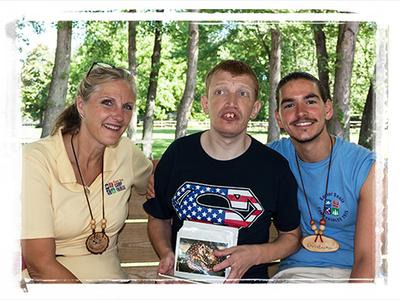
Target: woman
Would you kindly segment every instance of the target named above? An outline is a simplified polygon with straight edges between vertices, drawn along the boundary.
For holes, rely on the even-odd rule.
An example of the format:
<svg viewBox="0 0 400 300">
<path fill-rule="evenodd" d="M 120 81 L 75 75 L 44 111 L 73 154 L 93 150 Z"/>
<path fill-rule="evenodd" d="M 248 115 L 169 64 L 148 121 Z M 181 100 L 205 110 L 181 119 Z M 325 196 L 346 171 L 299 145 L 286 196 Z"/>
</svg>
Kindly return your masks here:
<svg viewBox="0 0 400 300">
<path fill-rule="evenodd" d="M 34 281 L 77 282 L 88 282 L 106 280 L 119 280 L 128 278 L 121 268 L 117 252 L 117 236 L 128 214 L 128 201 L 133 187 L 139 194 L 145 194 L 152 164 L 136 146 L 127 138 L 121 137 L 130 122 L 136 96 L 133 86 L 133 77 L 123 69 L 95 63 L 80 84 L 75 103 L 69 107 L 60 115 L 50 136 L 23 147 L 22 216 L 22 253 L 30 276 Z"/>
</svg>

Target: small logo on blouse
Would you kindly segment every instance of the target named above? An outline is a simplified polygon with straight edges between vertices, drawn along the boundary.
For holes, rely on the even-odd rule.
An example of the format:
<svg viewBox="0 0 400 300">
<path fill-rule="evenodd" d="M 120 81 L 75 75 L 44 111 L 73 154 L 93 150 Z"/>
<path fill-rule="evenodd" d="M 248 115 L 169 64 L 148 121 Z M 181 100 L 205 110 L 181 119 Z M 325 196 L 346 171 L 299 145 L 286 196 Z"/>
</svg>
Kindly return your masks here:
<svg viewBox="0 0 400 300">
<path fill-rule="evenodd" d="M 110 195 L 114 194 L 118 192 L 126 189 L 126 188 L 123 183 L 123 179 L 117 179 L 119 180 L 114 180 L 109 182 L 105 184 L 105 189 L 107 194 Z"/>
</svg>

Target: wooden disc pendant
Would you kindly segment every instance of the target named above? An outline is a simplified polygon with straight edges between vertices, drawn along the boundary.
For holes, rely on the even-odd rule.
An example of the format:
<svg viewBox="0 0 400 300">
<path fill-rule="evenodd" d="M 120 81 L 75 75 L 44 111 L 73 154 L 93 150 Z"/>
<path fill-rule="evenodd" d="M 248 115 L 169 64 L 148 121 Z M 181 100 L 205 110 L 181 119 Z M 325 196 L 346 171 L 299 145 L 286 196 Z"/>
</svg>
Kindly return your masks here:
<svg viewBox="0 0 400 300">
<path fill-rule="evenodd" d="M 335 240 L 326 236 L 316 235 L 309 235 L 302 239 L 302 244 L 304 248 L 310 251 L 315 252 L 334 252 L 338 250 L 339 248 L 339 243 Z"/>
<path fill-rule="evenodd" d="M 87 250 L 93 254 L 101 254 L 108 248 L 109 242 L 109 238 L 105 232 L 101 231 L 102 232 L 94 232 L 90 235 L 88 237 L 86 241 L 86 246 Z"/>
</svg>

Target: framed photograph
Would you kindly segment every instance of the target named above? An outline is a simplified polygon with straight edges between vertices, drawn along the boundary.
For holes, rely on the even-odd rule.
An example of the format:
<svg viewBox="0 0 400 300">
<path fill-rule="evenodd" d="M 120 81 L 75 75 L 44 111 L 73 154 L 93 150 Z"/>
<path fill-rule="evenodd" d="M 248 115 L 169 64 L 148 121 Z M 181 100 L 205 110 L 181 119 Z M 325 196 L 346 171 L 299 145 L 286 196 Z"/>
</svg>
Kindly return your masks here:
<svg viewBox="0 0 400 300">
<path fill-rule="evenodd" d="M 175 256 L 174 276 L 191 280 L 212 283 L 217 282 L 223 282 L 230 272 L 230 268 L 225 269 L 217 272 L 213 271 L 213 267 L 223 261 L 227 257 L 218 257 L 214 255 L 214 250 L 220 250 L 237 245 L 238 232 L 237 228 L 198 222 L 184 221 L 182 228 L 178 231 L 177 238 Z"/>
</svg>

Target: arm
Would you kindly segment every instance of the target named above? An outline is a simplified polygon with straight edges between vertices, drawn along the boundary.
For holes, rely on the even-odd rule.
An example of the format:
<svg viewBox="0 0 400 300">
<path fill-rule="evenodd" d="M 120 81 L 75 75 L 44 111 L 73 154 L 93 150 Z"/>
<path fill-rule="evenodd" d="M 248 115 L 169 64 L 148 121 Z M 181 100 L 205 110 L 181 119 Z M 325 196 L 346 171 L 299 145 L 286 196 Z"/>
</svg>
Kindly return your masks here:
<svg viewBox="0 0 400 300">
<path fill-rule="evenodd" d="M 375 276 L 375 209 L 374 205 L 375 201 L 375 192 L 374 188 L 375 176 L 375 163 L 371 168 L 367 178 L 364 183 L 361 189 L 357 215 L 357 220 L 355 232 L 354 251 L 354 263 L 350 277 L 350 282 L 366 282 L 365 279 L 368 279 L 368 281 L 372 282 Z M 363 279 L 365 280 L 356 280 L 358 279 Z"/>
<path fill-rule="evenodd" d="M 148 223 L 148 232 L 149 238 L 153 247 L 157 254 L 160 259 L 160 263 L 158 268 L 158 272 L 162 274 L 172 274 L 174 265 L 174 252 L 171 245 L 171 219 L 158 219 L 153 217 L 149 214 Z"/>
<path fill-rule="evenodd" d="M 22 190 L 21 201 L 21 213 L 22 217 L 21 236 L 21 242 L 22 252 L 29 275 L 34 280 L 55 282 L 59 283 L 64 282 L 79 282 L 75 276 L 61 264 L 56 259 L 56 250 L 54 228 L 54 214 L 51 201 L 50 172 L 48 168 L 46 153 L 37 148 L 33 148 L 29 145 L 23 148 Z"/>
<path fill-rule="evenodd" d="M 132 160 L 133 162 L 132 167 L 134 176 L 134 180 L 133 184 L 135 189 L 138 194 L 142 196 L 146 195 L 146 192 L 148 187 L 148 183 L 153 173 L 153 165 L 151 161 L 147 159 L 141 150 L 134 144 L 133 151 L 133 156 Z"/>
<path fill-rule="evenodd" d="M 154 174 L 156 167 L 158 163 L 158 160 L 152 160 L 153 166 L 153 171 L 149 179 L 149 180 L 146 197 L 148 199 L 154 198 L 155 197 L 154 180 Z"/>
<path fill-rule="evenodd" d="M 31 278 L 36 281 L 43 281 L 46 283 L 78 283 L 79 281 L 72 273 L 56 260 L 55 255 L 55 242 L 54 238 L 40 238 L 36 239 L 23 239 L 21 243 L 22 247 L 22 253 L 24 257 L 27 269 Z"/>
<path fill-rule="evenodd" d="M 275 260 L 286 257 L 294 252 L 300 247 L 300 231 L 298 226 L 297 228 L 291 231 L 287 232 L 278 231 L 279 235 L 274 241 L 270 243 L 247 245 L 242 245 L 229 248 L 221 251 L 215 250 L 214 252 L 216 256 L 224 256 L 229 255 L 229 257 L 221 263 L 214 267 L 214 271 L 219 271 L 228 267 L 231 267 L 231 271 L 227 279 L 231 282 L 237 282 L 251 266 L 272 262 Z"/>
</svg>

